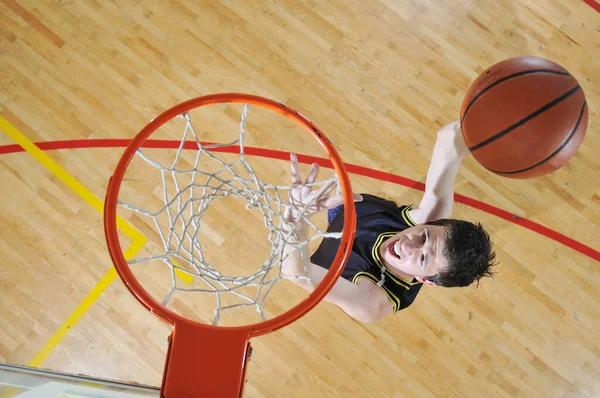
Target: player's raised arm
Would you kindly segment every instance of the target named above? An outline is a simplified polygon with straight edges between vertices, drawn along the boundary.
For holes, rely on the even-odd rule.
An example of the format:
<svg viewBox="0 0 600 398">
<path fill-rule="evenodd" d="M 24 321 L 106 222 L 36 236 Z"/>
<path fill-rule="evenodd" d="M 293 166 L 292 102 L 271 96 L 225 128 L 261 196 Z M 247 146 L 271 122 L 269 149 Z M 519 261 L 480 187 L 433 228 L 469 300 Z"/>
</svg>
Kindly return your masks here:
<svg viewBox="0 0 600 398">
<path fill-rule="evenodd" d="M 444 126 L 438 132 L 436 141 L 427 175 L 425 192 L 418 207 L 409 212 L 412 219 L 418 224 L 434 220 L 451 217 L 454 198 L 454 183 L 462 160 L 469 152 L 462 137 L 459 121 L 455 121 Z"/>
<path fill-rule="evenodd" d="M 335 207 L 343 203 L 342 195 L 330 195 L 336 184 L 331 184 L 316 190 L 306 185 L 315 182 L 319 168 L 317 164 L 312 165 L 309 173 L 304 181 L 300 173 L 296 156 L 291 154 L 291 167 L 293 188 L 290 190 L 287 207 L 284 213 L 284 221 L 281 227 L 286 233 L 290 233 L 283 250 L 282 274 L 294 283 L 309 291 L 313 290 L 325 277 L 328 270 L 310 262 L 310 255 L 308 251 L 308 245 L 299 244 L 307 240 L 307 227 L 301 215 L 308 216 L 327 209 Z M 372 322 L 382 318 L 393 312 L 393 307 L 382 290 L 367 280 L 362 280 L 356 284 L 340 277 L 323 300 L 338 306 L 349 315 L 362 322 Z M 354 194 L 356 202 L 362 200 L 362 196 Z M 312 280 L 312 284 L 307 281 Z"/>
</svg>

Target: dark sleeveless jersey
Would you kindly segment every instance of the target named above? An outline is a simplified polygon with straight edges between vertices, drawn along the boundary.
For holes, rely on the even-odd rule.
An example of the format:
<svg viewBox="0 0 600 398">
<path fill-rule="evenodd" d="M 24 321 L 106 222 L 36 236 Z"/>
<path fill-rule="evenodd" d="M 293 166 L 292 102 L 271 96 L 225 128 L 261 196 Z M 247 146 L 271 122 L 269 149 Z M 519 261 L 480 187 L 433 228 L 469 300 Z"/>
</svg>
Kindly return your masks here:
<svg viewBox="0 0 600 398">
<path fill-rule="evenodd" d="M 422 285 L 422 284 L 414 279 L 409 282 L 394 274 L 384 266 L 379 253 L 379 248 L 385 240 L 406 229 L 417 224 L 407 214 L 413 205 L 407 205 L 399 207 L 394 202 L 370 195 L 362 194 L 364 201 L 355 203 L 357 218 L 356 234 L 351 253 L 342 275 L 343 278 L 355 283 L 361 278 L 366 278 L 381 287 L 394 306 L 394 313 L 409 306 L 414 300 Z M 311 257 L 311 262 L 329 270 L 337 251 L 341 240 L 333 238 L 325 238 L 319 247 Z M 343 205 L 328 227 L 328 232 L 341 232 L 343 225 Z"/>
</svg>

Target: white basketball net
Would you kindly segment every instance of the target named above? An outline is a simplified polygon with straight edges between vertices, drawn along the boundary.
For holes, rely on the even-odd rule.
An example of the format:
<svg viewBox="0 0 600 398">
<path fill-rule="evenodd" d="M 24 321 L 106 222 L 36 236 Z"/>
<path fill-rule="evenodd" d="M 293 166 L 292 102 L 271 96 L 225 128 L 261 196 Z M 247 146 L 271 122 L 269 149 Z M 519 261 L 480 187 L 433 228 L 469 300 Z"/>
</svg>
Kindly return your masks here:
<svg viewBox="0 0 600 398">
<path fill-rule="evenodd" d="M 157 211 L 151 212 L 133 204 L 119 200 L 120 205 L 152 219 L 161 240 L 163 253 L 147 257 L 130 259 L 128 264 L 138 264 L 159 260 L 170 270 L 171 286 L 162 301 L 162 305 L 167 305 L 176 291 L 195 292 L 216 295 L 216 303 L 213 324 L 218 324 L 222 312 L 241 306 L 253 306 L 264 321 L 263 305 L 276 281 L 285 278 L 304 278 L 310 282 L 307 252 L 306 247 L 311 240 L 326 238 L 340 238 L 342 233 L 327 233 L 305 216 L 303 209 L 294 209 L 302 214 L 300 218 L 313 230 L 306 241 L 294 244 L 301 254 L 305 276 L 284 276 L 280 270 L 284 258 L 284 245 L 293 238 L 297 243 L 297 237 L 293 231 L 283 218 L 283 212 L 288 205 L 287 194 L 292 186 L 265 184 L 257 177 L 244 152 L 245 127 L 249 105 L 244 104 L 241 118 L 239 138 L 230 143 L 205 145 L 201 143 L 188 113 L 177 116 L 186 120 L 184 133 L 172 164 L 163 166 L 139 149 L 136 154 L 151 166 L 160 170 L 163 187 L 162 201 L 165 205 Z M 271 246 L 271 253 L 261 264 L 257 264 L 257 271 L 249 276 L 239 277 L 220 274 L 218 265 L 206 261 L 200 236 L 203 215 L 214 200 L 227 196 L 237 196 L 245 201 L 247 209 L 256 208 L 262 213 Z M 185 169 L 178 165 L 185 143 L 192 140 L 197 144 L 195 160 L 192 168 Z M 239 146 L 239 159 L 228 163 L 218 157 L 219 153 L 212 151 L 217 148 Z M 188 288 L 176 276 L 176 269 L 203 282 L 203 288 Z M 202 170 L 203 161 L 206 157 L 222 166 L 219 171 L 211 173 Z M 221 298 L 225 293 L 237 296 L 236 304 L 223 306 Z M 337 184 L 337 176 L 307 185 L 320 189 L 333 181 Z M 254 287 L 255 294 L 250 295 L 242 291 L 244 287 Z M 173 258 L 184 261 L 187 267 L 175 262 Z M 169 224 L 159 222 L 159 217 L 164 220 L 166 214 Z M 175 192 L 168 192 L 168 185 L 175 187 Z"/>
</svg>

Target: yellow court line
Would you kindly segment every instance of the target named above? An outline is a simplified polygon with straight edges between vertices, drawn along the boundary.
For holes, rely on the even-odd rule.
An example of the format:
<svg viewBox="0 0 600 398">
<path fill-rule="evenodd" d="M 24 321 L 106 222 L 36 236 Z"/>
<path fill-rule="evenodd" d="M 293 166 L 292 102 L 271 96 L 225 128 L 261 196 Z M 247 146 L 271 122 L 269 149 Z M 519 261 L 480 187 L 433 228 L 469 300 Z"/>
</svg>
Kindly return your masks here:
<svg viewBox="0 0 600 398">
<path fill-rule="evenodd" d="M 39 367 L 46 359 L 54 349 L 63 339 L 89 309 L 92 305 L 113 281 L 117 277 L 117 273 L 114 267 L 111 267 L 78 306 L 69 316 L 67 319 L 47 342 L 45 346 L 36 355 L 28 365 L 32 367 Z M 132 243 L 124 253 L 125 259 L 132 259 L 147 241 L 144 237 L 143 239 Z"/>
<path fill-rule="evenodd" d="M 63 167 L 53 160 L 43 151 L 23 134 L 0 115 L 0 130 L 4 131 L 13 141 L 25 149 L 31 156 L 62 181 L 85 201 L 103 215 L 104 203 L 99 199 L 88 189 L 67 172 Z M 117 216 L 117 227 L 127 235 L 132 240 L 144 239 L 143 235 L 130 224 L 119 216 Z"/>
<path fill-rule="evenodd" d="M 88 189 L 67 172 L 63 167 L 53 160 L 43 151 L 16 128 L 0 115 L 0 130 L 4 132 L 36 160 L 63 182 L 85 201 L 103 215 L 104 203 L 99 199 Z M 114 279 L 117 274 L 115 269 L 111 268 L 73 312 L 46 343 L 28 365 L 34 367 L 39 367 L 48 356 L 64 338 L 72 327 L 76 324 Z M 147 241 L 146 237 L 125 220 L 117 215 L 117 227 L 127 235 L 133 242 L 124 253 L 126 259 L 132 258 L 143 246 Z M 179 271 L 175 271 L 179 278 L 190 284 L 194 277 Z"/>
<path fill-rule="evenodd" d="M 104 203 L 99 199 L 87 188 L 67 172 L 63 167 L 53 160 L 43 151 L 15 127 L 0 115 L 0 130 L 4 131 L 13 141 L 25 149 L 31 156 L 62 181 L 85 201 L 102 214 L 104 210 Z M 124 232 L 132 241 L 146 239 L 143 234 L 136 229 L 129 223 L 121 217 L 117 215 L 117 228 Z M 183 281 L 188 284 L 192 282 L 193 277 L 176 269 L 175 274 Z"/>
<path fill-rule="evenodd" d="M 11 398 L 23 392 L 20 388 L 10 386 L 6 388 L 0 396 L 0 398 Z"/>
</svg>

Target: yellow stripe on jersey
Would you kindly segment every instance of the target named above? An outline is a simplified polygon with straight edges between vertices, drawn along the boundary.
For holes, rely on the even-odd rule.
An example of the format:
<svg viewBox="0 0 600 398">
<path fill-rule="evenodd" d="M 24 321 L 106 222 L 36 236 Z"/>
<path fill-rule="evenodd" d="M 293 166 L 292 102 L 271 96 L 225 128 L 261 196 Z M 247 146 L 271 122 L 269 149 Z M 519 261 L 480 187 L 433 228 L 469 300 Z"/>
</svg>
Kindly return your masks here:
<svg viewBox="0 0 600 398">
<path fill-rule="evenodd" d="M 400 232 L 398 231 L 392 231 L 383 233 L 378 236 L 372 250 L 372 256 L 374 260 L 379 267 L 384 269 L 385 276 L 388 277 L 401 286 L 408 290 L 412 285 L 417 284 L 405 280 L 398 276 L 394 274 L 384 265 L 379 253 L 379 249 L 384 239 L 391 237 Z"/>
<path fill-rule="evenodd" d="M 405 223 L 410 227 L 416 226 L 418 224 L 410 217 L 409 212 L 414 206 L 415 205 L 408 205 L 401 211 L 401 215 Z"/>
<path fill-rule="evenodd" d="M 354 276 L 352 280 L 353 283 L 357 283 L 358 279 L 362 277 L 364 277 L 368 279 L 376 284 L 378 282 L 378 278 L 372 274 L 368 272 L 364 271 L 361 271 L 354 275 Z"/>
</svg>

